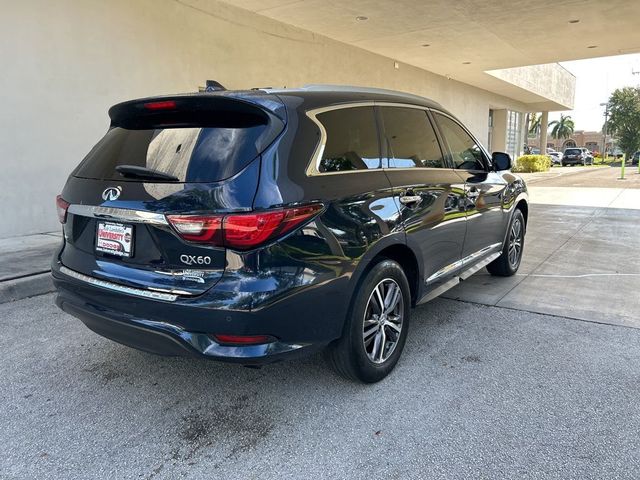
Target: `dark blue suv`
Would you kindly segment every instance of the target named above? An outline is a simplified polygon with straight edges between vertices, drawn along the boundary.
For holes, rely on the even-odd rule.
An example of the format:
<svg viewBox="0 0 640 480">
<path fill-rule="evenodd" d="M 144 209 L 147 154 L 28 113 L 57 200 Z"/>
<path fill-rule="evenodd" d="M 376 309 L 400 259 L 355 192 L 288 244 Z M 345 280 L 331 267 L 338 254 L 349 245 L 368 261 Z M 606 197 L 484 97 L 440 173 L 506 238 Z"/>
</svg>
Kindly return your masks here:
<svg viewBox="0 0 640 480">
<path fill-rule="evenodd" d="M 312 86 L 299 89 L 228 91 L 149 98 L 122 103 L 110 108 L 111 128 L 72 173 L 56 202 L 65 237 L 53 260 L 53 278 L 58 291 L 56 304 L 99 334 L 126 345 L 157 354 L 184 354 L 253 365 L 325 348 L 330 363 L 342 376 L 366 382 L 379 381 L 393 369 L 402 351 L 408 331 L 411 308 L 443 293 L 484 266 L 494 275 L 514 275 L 521 261 L 528 210 L 525 182 L 509 172 L 510 158 L 504 153 L 489 154 L 458 120 L 436 103 L 417 96 L 383 90 L 348 87 Z"/>
</svg>

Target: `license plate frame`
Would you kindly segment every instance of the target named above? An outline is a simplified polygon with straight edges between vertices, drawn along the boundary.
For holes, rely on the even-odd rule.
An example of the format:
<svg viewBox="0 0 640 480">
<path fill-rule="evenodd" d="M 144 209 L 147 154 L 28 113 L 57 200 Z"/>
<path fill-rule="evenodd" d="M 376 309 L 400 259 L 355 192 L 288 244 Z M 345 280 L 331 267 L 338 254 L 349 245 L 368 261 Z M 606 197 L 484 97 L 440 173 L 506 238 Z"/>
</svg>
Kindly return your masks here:
<svg viewBox="0 0 640 480">
<path fill-rule="evenodd" d="M 99 221 L 96 223 L 95 246 L 95 251 L 104 254 L 113 255 L 122 258 L 132 258 L 134 251 L 134 225 L 108 221 Z"/>
</svg>

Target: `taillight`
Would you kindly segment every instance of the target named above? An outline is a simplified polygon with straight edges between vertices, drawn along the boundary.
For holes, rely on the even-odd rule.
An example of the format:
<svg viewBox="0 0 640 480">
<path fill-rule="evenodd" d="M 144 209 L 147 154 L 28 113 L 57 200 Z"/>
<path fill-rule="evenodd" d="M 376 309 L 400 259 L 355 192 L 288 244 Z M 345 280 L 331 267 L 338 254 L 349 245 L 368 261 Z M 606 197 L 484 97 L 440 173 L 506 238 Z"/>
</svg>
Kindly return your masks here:
<svg viewBox="0 0 640 480">
<path fill-rule="evenodd" d="M 218 216 L 178 215 L 169 215 L 167 218 L 181 237 L 188 241 L 212 243 L 213 244 L 219 244 L 222 240 L 221 231 L 222 233 L 222 217 Z"/>
<path fill-rule="evenodd" d="M 70 204 L 63 199 L 60 195 L 56 195 L 56 206 L 58 218 L 61 224 L 65 224 L 67 216 L 67 211 Z"/>
<path fill-rule="evenodd" d="M 168 215 L 167 219 L 183 239 L 190 241 L 215 245 L 240 250 L 250 250 L 286 234 L 318 213 L 324 207 L 320 204 L 313 204 L 304 206 L 253 213 L 204 216 L 200 215 Z"/>
</svg>

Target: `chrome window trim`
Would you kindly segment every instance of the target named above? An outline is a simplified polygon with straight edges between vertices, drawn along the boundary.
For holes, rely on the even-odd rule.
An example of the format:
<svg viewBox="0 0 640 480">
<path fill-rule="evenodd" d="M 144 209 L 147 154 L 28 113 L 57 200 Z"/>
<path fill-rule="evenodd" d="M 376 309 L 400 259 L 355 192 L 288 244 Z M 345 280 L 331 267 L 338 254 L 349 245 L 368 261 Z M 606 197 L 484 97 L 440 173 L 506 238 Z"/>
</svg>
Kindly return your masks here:
<svg viewBox="0 0 640 480">
<path fill-rule="evenodd" d="M 73 204 L 68 207 L 68 212 L 72 214 L 87 217 L 109 220 L 136 223 L 150 224 L 168 226 L 168 222 L 164 214 L 160 214 L 146 211 L 108 207 Z"/>
<path fill-rule="evenodd" d="M 79 273 L 64 266 L 60 266 L 60 272 L 70 277 L 88 284 L 109 290 L 127 294 L 139 297 L 172 302 L 178 298 L 178 294 L 173 294 L 155 291 L 146 290 L 117 284 Z"/>
<path fill-rule="evenodd" d="M 369 172 L 379 170 L 383 170 L 385 168 L 360 170 L 353 170 L 333 172 L 320 172 L 319 167 L 326 144 L 327 138 L 327 133 L 325 128 L 316 116 L 329 111 L 349 108 L 386 106 L 393 107 L 412 108 L 422 110 L 427 112 L 431 109 L 425 106 L 395 102 L 373 101 L 364 101 L 327 106 L 307 111 L 305 113 L 318 127 L 320 131 L 320 139 L 316 147 L 306 170 L 307 177 L 328 175 L 347 174 Z M 406 169 L 417 170 L 443 170 L 442 168 L 422 167 L 412 167 Z M 392 170 L 401 170 L 395 168 Z"/>
<path fill-rule="evenodd" d="M 318 127 L 320 131 L 320 139 L 316 147 L 306 170 L 306 175 L 309 177 L 323 175 L 333 175 L 347 173 L 351 173 L 366 172 L 378 169 L 354 170 L 350 170 L 342 172 L 320 172 L 319 169 L 320 164 L 327 140 L 327 133 L 325 128 L 317 117 L 317 115 L 331 111 L 349 108 L 368 107 L 374 107 L 375 103 L 371 100 L 366 102 L 357 102 L 328 106 L 306 111 L 305 113 L 309 119 L 313 121 Z"/>
<path fill-rule="evenodd" d="M 438 171 L 440 172 L 449 170 L 453 170 L 451 167 L 448 166 L 444 167 L 387 167 L 383 167 L 382 170 L 395 171 Z"/>
</svg>

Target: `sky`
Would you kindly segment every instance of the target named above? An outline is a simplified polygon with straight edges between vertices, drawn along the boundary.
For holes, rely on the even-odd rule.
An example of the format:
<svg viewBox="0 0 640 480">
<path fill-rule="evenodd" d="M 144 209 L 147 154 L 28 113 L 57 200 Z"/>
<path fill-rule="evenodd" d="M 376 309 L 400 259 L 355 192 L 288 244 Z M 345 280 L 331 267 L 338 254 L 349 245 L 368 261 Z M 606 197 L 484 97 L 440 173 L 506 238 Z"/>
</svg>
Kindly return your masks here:
<svg viewBox="0 0 640 480">
<path fill-rule="evenodd" d="M 565 68 L 576 76 L 576 90 L 574 110 L 561 113 L 571 115 L 574 121 L 576 130 L 600 131 L 604 122 L 604 108 L 599 103 L 605 103 L 614 90 L 626 86 L 640 86 L 640 54 L 632 54 L 573 61 L 559 63 Z M 549 121 L 559 118 L 561 112 L 549 112 Z"/>
</svg>

